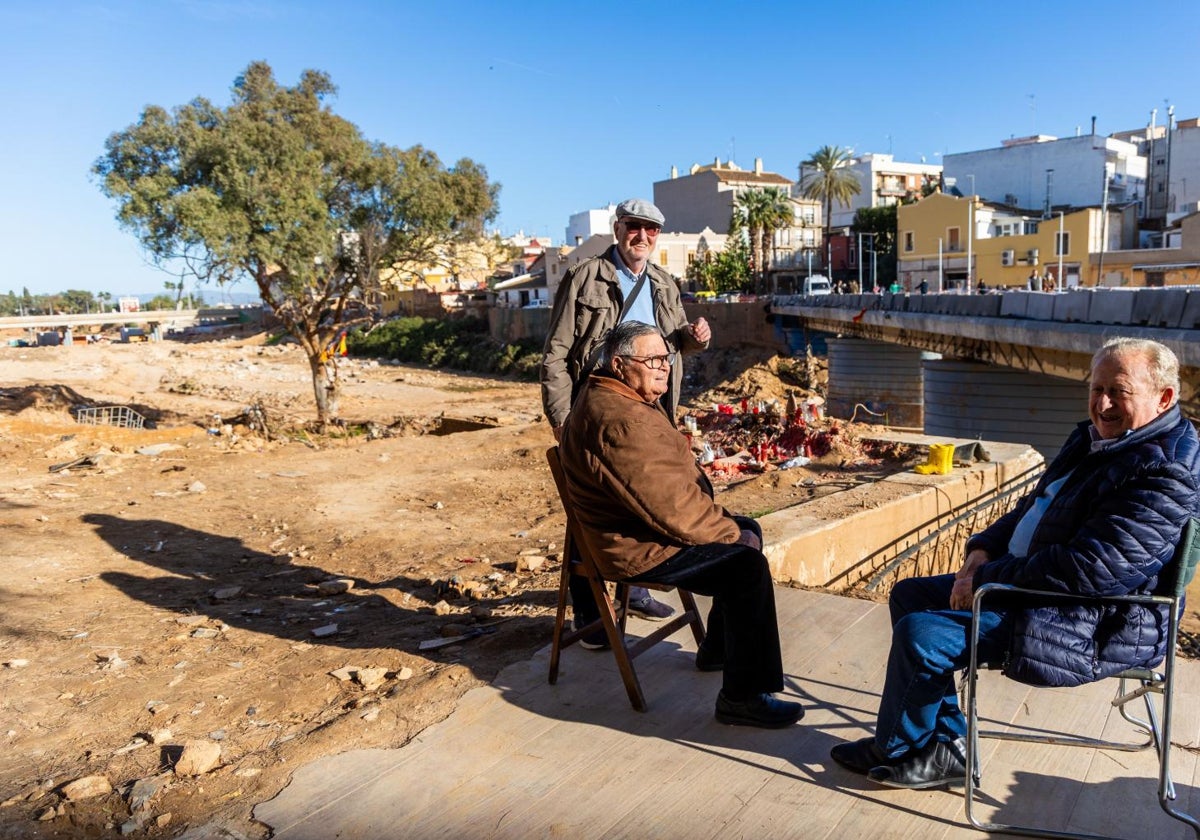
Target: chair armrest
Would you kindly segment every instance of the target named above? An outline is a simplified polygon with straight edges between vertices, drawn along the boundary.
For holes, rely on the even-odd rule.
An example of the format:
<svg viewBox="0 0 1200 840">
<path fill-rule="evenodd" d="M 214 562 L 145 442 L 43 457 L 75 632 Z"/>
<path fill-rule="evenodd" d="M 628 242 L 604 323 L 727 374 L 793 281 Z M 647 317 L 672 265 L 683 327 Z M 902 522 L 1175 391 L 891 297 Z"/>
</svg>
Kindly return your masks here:
<svg viewBox="0 0 1200 840">
<path fill-rule="evenodd" d="M 1170 596 L 1143 594 L 1135 594 L 1111 596 L 1089 596 L 1078 594 L 1049 591 L 998 583 L 988 583 L 981 586 L 975 591 L 972 604 L 972 620 L 970 636 L 970 670 L 973 674 L 979 666 L 977 650 L 979 633 L 979 619 L 984 600 L 990 595 L 1022 595 L 1044 601 L 1060 601 L 1068 603 L 1089 604 L 1157 604 L 1172 607 L 1176 604 L 1176 599 Z"/>
<path fill-rule="evenodd" d="M 1147 594 L 1137 594 L 1102 596 L 1094 596 L 1029 588 L 997 583 L 987 583 L 977 589 L 974 595 L 972 612 L 976 621 L 985 597 L 992 594 L 1010 594 L 1025 595 L 1037 598 L 1083 604 L 1096 604 L 1115 603 L 1172 605 L 1176 600 L 1171 596 Z"/>
</svg>

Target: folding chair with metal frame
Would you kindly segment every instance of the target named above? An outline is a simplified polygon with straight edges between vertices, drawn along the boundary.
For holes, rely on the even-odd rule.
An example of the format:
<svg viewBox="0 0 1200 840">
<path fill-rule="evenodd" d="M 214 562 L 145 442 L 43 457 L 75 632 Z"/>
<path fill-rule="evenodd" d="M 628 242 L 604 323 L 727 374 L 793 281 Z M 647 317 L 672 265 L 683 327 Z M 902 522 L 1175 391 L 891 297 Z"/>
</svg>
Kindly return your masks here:
<svg viewBox="0 0 1200 840">
<path fill-rule="evenodd" d="M 1164 568 L 1161 589 L 1164 594 L 1089 597 L 995 584 L 986 584 L 978 589 L 974 596 L 969 668 L 966 674 L 964 707 L 967 720 L 967 763 L 971 771 L 967 776 L 965 788 L 965 812 L 970 824 L 981 830 L 1036 837 L 1110 839 L 1103 835 L 1066 832 L 1035 826 L 1028 826 L 981 821 L 973 812 L 975 793 L 981 782 L 978 738 L 985 738 L 1124 751 L 1138 751 L 1155 746 L 1159 767 L 1158 799 L 1163 810 L 1170 816 L 1187 824 L 1200 839 L 1200 821 L 1174 807 L 1176 793 L 1170 774 L 1170 755 L 1174 700 L 1173 688 L 1177 640 L 1184 607 L 1184 595 L 1200 560 L 1200 522 L 1192 517 L 1185 527 L 1172 561 Z M 1009 604 L 1014 596 L 1054 602 L 1109 604 L 1166 604 L 1169 613 L 1166 655 L 1158 670 L 1147 668 L 1132 668 L 1114 676 L 1119 683 L 1111 704 L 1128 721 L 1144 734 L 1144 739 L 1133 742 L 1117 742 L 1086 737 L 1045 733 L 1020 733 L 995 730 L 980 731 L 977 710 L 977 679 L 979 669 L 992 669 L 998 665 L 978 662 L 979 616 L 986 598 L 1001 594 Z M 1136 718 L 1125 706 L 1139 698 L 1143 699 L 1147 719 Z M 1161 720 L 1153 699 L 1154 694 L 1161 695 Z"/>
<path fill-rule="evenodd" d="M 630 586 L 623 581 L 615 581 L 615 599 L 618 605 L 615 610 L 607 592 L 607 581 L 577 539 L 577 528 L 557 447 L 551 447 L 546 454 L 567 518 L 567 523 L 549 670 L 549 684 L 557 684 L 561 651 L 584 637 L 603 629 L 614 656 L 631 704 L 638 712 L 647 710 L 645 698 L 632 661 L 654 645 L 685 627 L 690 627 L 698 647 L 704 641 L 705 629 L 692 592 L 677 589 L 683 610 L 679 614 L 660 624 L 651 634 L 628 642 L 625 633 L 629 608 Z M 566 630 L 566 613 L 571 573 L 587 578 L 594 599 L 599 609 L 600 617 L 587 625 Z M 676 587 L 640 583 L 645 587 L 659 591 L 668 591 Z"/>
</svg>

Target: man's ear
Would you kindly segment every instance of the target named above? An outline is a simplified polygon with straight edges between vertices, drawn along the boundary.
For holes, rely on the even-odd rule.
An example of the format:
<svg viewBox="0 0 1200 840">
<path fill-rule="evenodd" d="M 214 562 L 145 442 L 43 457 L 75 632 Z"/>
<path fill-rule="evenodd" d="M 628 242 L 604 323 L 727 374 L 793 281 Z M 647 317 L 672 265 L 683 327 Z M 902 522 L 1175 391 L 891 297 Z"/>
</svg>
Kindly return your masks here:
<svg viewBox="0 0 1200 840">
<path fill-rule="evenodd" d="M 1173 405 L 1175 398 L 1175 389 L 1168 387 L 1163 390 L 1160 397 L 1159 412 L 1161 413 L 1167 410 Z"/>
</svg>

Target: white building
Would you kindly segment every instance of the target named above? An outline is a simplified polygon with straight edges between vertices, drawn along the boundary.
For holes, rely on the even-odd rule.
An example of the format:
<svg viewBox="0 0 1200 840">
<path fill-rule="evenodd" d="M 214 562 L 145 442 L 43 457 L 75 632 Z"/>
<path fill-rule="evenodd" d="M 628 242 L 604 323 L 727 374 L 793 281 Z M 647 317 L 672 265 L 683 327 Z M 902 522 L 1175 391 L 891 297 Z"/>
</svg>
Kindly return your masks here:
<svg viewBox="0 0 1200 840">
<path fill-rule="evenodd" d="M 569 218 L 564 244 L 570 247 L 578 246 L 595 234 L 610 234 L 617 206 L 611 203 L 604 208 L 592 209 L 573 214 Z"/>
<path fill-rule="evenodd" d="M 1147 162 L 1136 143 L 1111 137 L 1089 134 L 1063 139 L 1042 135 L 1009 139 L 997 148 L 945 155 L 943 160 L 947 191 L 965 195 L 977 195 L 987 200 L 1015 207 L 1047 210 L 1056 206 L 1084 207 L 1102 205 L 1105 201 L 1114 206 L 1143 200 L 1146 189 Z"/>
<path fill-rule="evenodd" d="M 1148 161 L 1147 182 L 1141 215 L 1143 219 L 1150 219 L 1176 221 L 1181 217 L 1200 209 L 1200 119 L 1193 118 L 1176 122 L 1173 118 L 1173 108 L 1167 114 L 1172 127 L 1169 132 L 1167 124 L 1156 124 L 1157 109 L 1154 109 L 1148 126 L 1133 130 L 1114 133 L 1112 137 L 1137 144 L 1141 153 Z"/>
<path fill-rule="evenodd" d="M 867 153 L 850 160 L 845 168 L 859 181 L 860 193 L 852 196 L 849 205 L 842 205 L 834 201 L 831 210 L 831 228 L 849 227 L 854 221 L 855 214 L 859 209 L 891 206 L 906 198 L 920 198 L 923 188 L 933 186 L 939 183 L 942 167 L 936 164 L 896 162 L 891 154 Z M 802 195 L 802 186 L 809 172 L 802 162 L 799 170 L 800 180 L 796 188 L 796 196 Z"/>
</svg>

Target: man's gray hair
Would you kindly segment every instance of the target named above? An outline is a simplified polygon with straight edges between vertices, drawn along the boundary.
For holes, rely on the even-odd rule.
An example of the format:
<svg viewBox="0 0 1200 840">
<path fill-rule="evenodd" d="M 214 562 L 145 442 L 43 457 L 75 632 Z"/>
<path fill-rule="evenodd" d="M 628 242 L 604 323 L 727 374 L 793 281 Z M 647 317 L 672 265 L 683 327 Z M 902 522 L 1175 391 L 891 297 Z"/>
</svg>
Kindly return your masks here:
<svg viewBox="0 0 1200 840">
<path fill-rule="evenodd" d="M 1180 375 L 1178 359 L 1172 350 L 1159 342 L 1147 339 L 1121 337 L 1108 340 L 1093 356 L 1092 367 L 1105 358 L 1116 355 L 1142 354 L 1148 361 L 1148 372 L 1155 386 L 1161 390 L 1172 389 L 1177 402 L 1180 391 Z"/>
<path fill-rule="evenodd" d="M 614 357 L 631 355 L 633 351 L 633 346 L 636 339 L 642 336 L 652 334 L 661 336 L 660 330 L 655 326 L 637 321 L 624 321 L 609 331 L 605 338 L 600 360 L 601 369 L 611 370 L 611 364 Z"/>
</svg>

